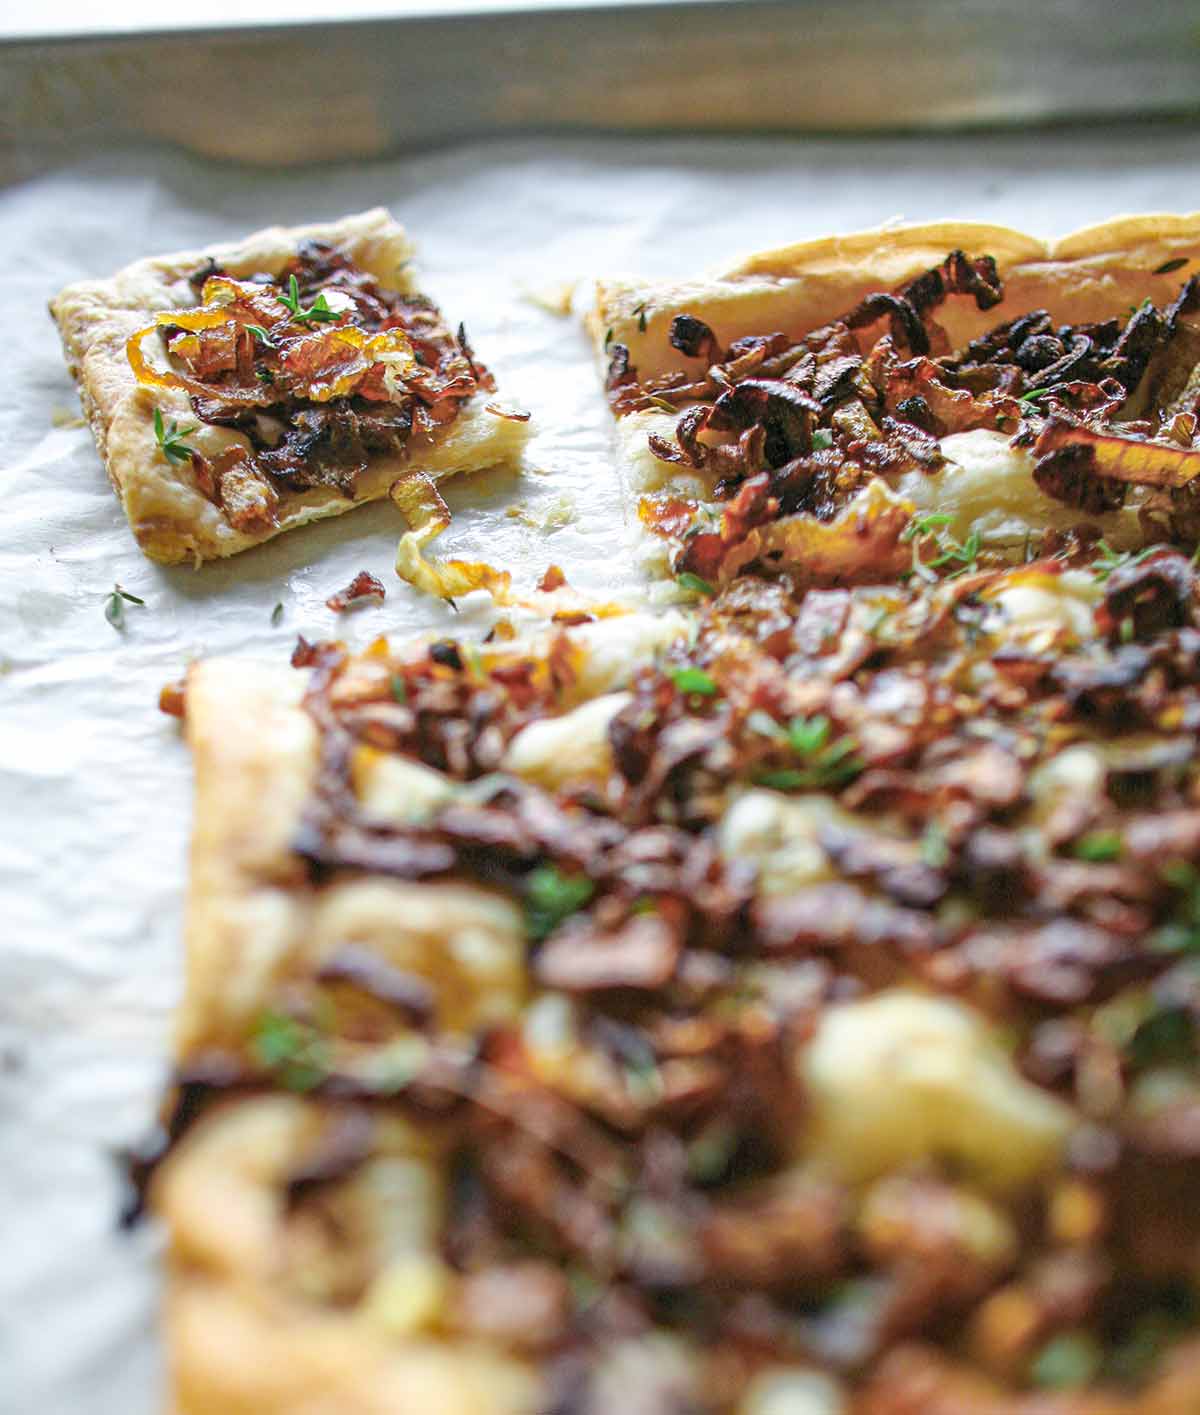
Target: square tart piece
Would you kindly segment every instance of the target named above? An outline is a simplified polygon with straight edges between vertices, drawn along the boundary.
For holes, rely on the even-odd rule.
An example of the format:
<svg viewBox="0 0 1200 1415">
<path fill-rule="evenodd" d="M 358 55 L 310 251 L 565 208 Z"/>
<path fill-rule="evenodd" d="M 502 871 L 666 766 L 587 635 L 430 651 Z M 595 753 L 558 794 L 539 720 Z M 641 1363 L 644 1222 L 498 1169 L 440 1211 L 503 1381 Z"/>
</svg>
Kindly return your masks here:
<svg viewBox="0 0 1200 1415">
<path fill-rule="evenodd" d="M 618 426 L 620 459 L 656 571 L 719 583 L 750 564 L 790 570 L 817 582 L 853 581 L 910 571 L 916 561 L 943 571 L 1040 553 L 1069 536 L 1099 538 L 1118 551 L 1164 541 L 1192 548 L 1200 537 L 1198 410 L 1200 396 L 1200 216 L 1156 215 L 1121 218 L 1048 242 L 1002 227 L 964 221 L 891 227 L 813 241 L 753 256 L 725 274 L 674 283 L 603 282 L 588 318 Z"/>
<path fill-rule="evenodd" d="M 73 283 L 50 302 L 66 357 L 108 474 L 142 550 L 159 563 L 208 560 L 234 554 L 298 526 L 383 496 L 400 480 L 433 482 L 462 471 L 519 463 L 529 419 L 496 403 L 493 376 L 474 357 L 461 324 L 454 329 L 418 287 L 410 265 L 413 248 L 403 228 L 382 208 L 329 223 L 263 230 L 232 243 L 138 261 L 108 279 Z"/>
<path fill-rule="evenodd" d="M 1200 1354 L 1195 1315 L 1195 976 L 1190 967 L 1200 835 L 1194 777 L 1196 571 L 1166 550 L 1107 580 L 1057 560 L 979 571 L 966 581 L 807 591 L 746 575 L 694 613 L 618 617 L 505 642 L 306 647 L 299 671 L 216 659 L 191 670 L 185 715 L 198 774 L 185 985 L 173 1110 L 148 1197 L 170 1233 L 167 1323 L 178 1415 L 526 1415 L 562 1408 L 620 1415 L 636 1386 L 647 1410 L 749 1415 L 783 1409 L 1038 1415 L 1064 1359 L 1076 1373 L 1079 1415 L 1177 1415 L 1194 1398 Z M 1146 1355 L 1141 1317 L 1162 1335 Z"/>
</svg>

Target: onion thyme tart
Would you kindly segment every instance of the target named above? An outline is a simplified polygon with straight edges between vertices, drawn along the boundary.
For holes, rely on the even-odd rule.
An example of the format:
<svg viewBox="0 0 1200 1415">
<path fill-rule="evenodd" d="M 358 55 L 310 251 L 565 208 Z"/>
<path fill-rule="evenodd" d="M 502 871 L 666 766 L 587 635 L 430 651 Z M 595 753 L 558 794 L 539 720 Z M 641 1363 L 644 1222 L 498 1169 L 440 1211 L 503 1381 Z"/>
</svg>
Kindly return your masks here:
<svg viewBox="0 0 1200 1415">
<path fill-rule="evenodd" d="M 625 465 L 641 522 L 657 543 L 658 567 L 717 584 L 749 565 L 802 568 L 812 583 L 844 583 L 896 574 L 951 557 L 964 566 L 1046 553 L 1066 534 L 1104 540 L 1119 551 L 1167 540 L 1193 547 L 1200 536 L 1200 440 L 1200 215 L 1117 219 L 1048 244 L 1005 228 L 965 222 L 891 228 L 803 244 L 753 257 L 725 276 L 673 285 L 603 283 L 589 321 L 602 357 Z"/>
<path fill-rule="evenodd" d="M 69 285 L 50 305 L 102 458 L 139 544 L 148 557 L 164 563 L 225 557 L 314 519 L 334 515 L 394 490 L 401 509 L 428 503 L 450 518 L 432 483 L 457 472 L 519 462 L 528 417 L 494 401 L 495 380 L 473 354 L 462 325 L 453 333 L 435 304 L 417 289 L 410 269 L 411 243 L 385 210 L 377 209 L 330 224 L 262 230 L 236 243 L 136 262 L 110 279 Z"/>
<path fill-rule="evenodd" d="M 171 1233 L 169 1309 L 173 1396 L 179 1415 L 683 1415 L 1185 1415 L 1200 1408 L 1200 829 L 1200 591 L 1190 558 L 1167 546 L 1125 555 L 1073 544 L 1014 568 L 938 566 L 898 584 L 819 589 L 743 575 L 688 618 L 628 616 L 504 642 L 300 646 L 291 671 L 216 660 L 191 670 L 185 711 L 198 771 L 186 1003 L 161 1144 L 141 1172 L 144 1193 Z"/>
</svg>

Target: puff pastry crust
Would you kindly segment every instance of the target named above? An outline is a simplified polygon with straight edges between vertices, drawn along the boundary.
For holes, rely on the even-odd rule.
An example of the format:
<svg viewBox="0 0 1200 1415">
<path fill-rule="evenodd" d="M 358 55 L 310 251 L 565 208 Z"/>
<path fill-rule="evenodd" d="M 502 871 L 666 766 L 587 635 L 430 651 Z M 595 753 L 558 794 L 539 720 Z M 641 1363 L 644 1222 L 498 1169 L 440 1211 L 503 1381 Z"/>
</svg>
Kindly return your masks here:
<svg viewBox="0 0 1200 1415">
<path fill-rule="evenodd" d="M 403 472 L 423 472 L 436 480 L 465 471 L 518 462 L 529 431 L 526 424 L 485 412 L 486 396 L 475 395 L 434 445 L 405 456 L 376 455 L 358 481 L 354 500 L 331 488 L 283 489 L 274 523 L 261 529 L 239 529 L 196 485 L 189 467 L 163 457 L 156 443 L 153 416 L 156 405 L 167 420 L 195 421 L 185 391 L 139 387 L 126 356 L 126 340 L 161 310 L 194 306 L 198 301 L 186 278 L 211 257 L 236 278 L 279 271 L 294 257 L 300 241 L 315 240 L 341 247 L 355 263 L 388 287 L 407 294 L 415 289 L 408 263 L 414 249 L 405 231 L 382 207 L 333 222 L 289 228 L 271 227 L 231 243 L 141 260 L 107 279 L 80 282 L 67 287 L 50 303 L 67 359 L 104 465 L 142 551 L 158 563 L 196 562 L 229 556 L 308 522 L 348 511 L 359 503 L 380 498 Z M 203 424 L 188 442 L 207 455 L 216 455 L 244 439 L 229 429 Z"/>
<path fill-rule="evenodd" d="M 796 335 L 829 322 L 873 291 L 892 288 L 940 263 L 953 248 L 992 255 L 1004 283 L 1004 301 L 996 310 L 979 311 L 970 301 L 950 302 L 937 315 L 955 346 L 994 326 L 1005 313 L 1045 307 L 1057 321 L 1077 323 L 1123 313 L 1146 297 L 1167 302 L 1179 287 L 1179 271 L 1156 274 L 1165 263 L 1200 257 L 1200 213 L 1123 216 L 1087 227 L 1049 242 L 1006 227 L 966 220 L 891 226 L 810 241 L 749 256 L 730 270 L 687 281 L 656 283 L 625 279 L 600 282 L 586 321 L 602 356 L 607 336 L 629 348 L 632 363 L 648 376 L 662 373 L 678 361 L 666 338 L 672 317 L 686 310 L 705 320 L 723 344 L 751 332 L 780 329 Z"/>
</svg>

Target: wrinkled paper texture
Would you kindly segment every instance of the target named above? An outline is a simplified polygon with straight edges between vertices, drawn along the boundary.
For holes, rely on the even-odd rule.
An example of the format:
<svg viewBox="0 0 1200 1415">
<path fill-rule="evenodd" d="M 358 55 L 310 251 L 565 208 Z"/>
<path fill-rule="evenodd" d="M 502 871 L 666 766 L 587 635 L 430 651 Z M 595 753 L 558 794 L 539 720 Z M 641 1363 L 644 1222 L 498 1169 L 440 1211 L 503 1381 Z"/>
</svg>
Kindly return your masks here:
<svg viewBox="0 0 1200 1415">
<path fill-rule="evenodd" d="M 119 1187 L 111 1152 L 147 1131 L 167 1064 L 171 1019 L 181 980 L 181 912 L 190 806 L 190 767 L 176 722 L 156 711 L 158 689 L 199 655 L 287 656 L 297 632 L 364 645 L 378 634 L 432 629 L 482 635 L 486 613 L 469 603 L 459 617 L 398 582 L 390 571 L 400 519 L 388 504 L 361 509 L 201 570 L 155 567 L 137 551 L 79 414 L 45 302 L 65 282 L 107 274 L 134 258 L 387 204 L 418 241 L 421 280 L 498 374 L 503 400 L 531 409 L 538 427 L 526 475 L 465 478 L 445 488 L 456 519 L 437 550 L 510 568 L 526 589 L 554 561 L 578 588 L 605 596 L 637 585 L 611 457 L 609 420 L 578 320 L 554 316 L 532 299 L 599 274 L 677 275 L 726 266 L 747 251 L 895 219 L 979 218 L 1052 235 L 1117 213 L 1195 207 L 1193 132 L 1179 126 L 984 136 L 833 139 L 546 139 L 481 143 L 376 164 L 281 173 L 232 170 L 159 149 L 108 154 L 0 193 L 5 342 L 0 389 L 0 1096 L 0 1409 L 10 1415 L 147 1415 L 162 1408 L 162 1365 L 157 1333 L 159 1234 L 116 1232 Z M 335 617 L 323 601 L 365 567 L 389 585 L 386 605 Z M 147 602 L 126 607 L 123 631 L 106 622 L 103 605 L 116 582 Z"/>
</svg>

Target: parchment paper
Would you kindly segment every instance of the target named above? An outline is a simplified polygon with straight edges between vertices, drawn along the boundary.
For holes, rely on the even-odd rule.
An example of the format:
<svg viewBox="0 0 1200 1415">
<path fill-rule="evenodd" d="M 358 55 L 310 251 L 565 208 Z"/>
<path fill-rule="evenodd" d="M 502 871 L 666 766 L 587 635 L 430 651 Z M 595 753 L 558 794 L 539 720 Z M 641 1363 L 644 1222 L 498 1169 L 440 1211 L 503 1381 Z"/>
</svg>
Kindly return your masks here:
<svg viewBox="0 0 1200 1415">
<path fill-rule="evenodd" d="M 1144 129 L 887 140 L 537 140 L 472 145 L 350 170 L 234 172 L 159 149 L 111 153 L 0 194 L 3 344 L 0 368 L 0 1411 L 10 1415 L 146 1415 L 162 1407 L 156 1330 L 158 1235 L 116 1233 L 118 1187 L 110 1152 L 145 1133 L 164 1073 L 180 972 L 180 921 L 190 803 L 189 763 L 175 723 L 156 712 L 157 690 L 198 654 L 287 655 L 297 631 L 365 643 L 379 632 L 442 627 L 481 633 L 485 619 L 469 606 L 459 618 L 395 581 L 390 568 L 399 521 L 388 506 L 363 509 L 201 571 L 156 568 L 137 551 L 85 428 L 62 424 L 79 411 L 44 304 L 60 285 L 160 251 L 199 246 L 265 225 L 335 217 L 382 201 L 419 240 L 423 281 L 498 373 L 506 397 L 531 409 L 539 424 L 528 476 L 450 483 L 455 520 L 443 549 L 510 567 L 527 587 L 553 559 L 579 587 L 605 593 L 635 584 L 610 457 L 608 419 L 578 324 L 551 315 L 523 294 L 600 273 L 687 274 L 773 244 L 903 218 L 967 217 L 1001 221 L 1049 235 L 1119 212 L 1200 207 L 1193 129 Z M 322 601 L 364 567 L 391 586 L 384 607 L 336 618 Z M 116 632 L 102 612 L 115 581 L 146 600 Z M 570 521 L 549 533 L 537 523 L 568 509 Z"/>
</svg>

